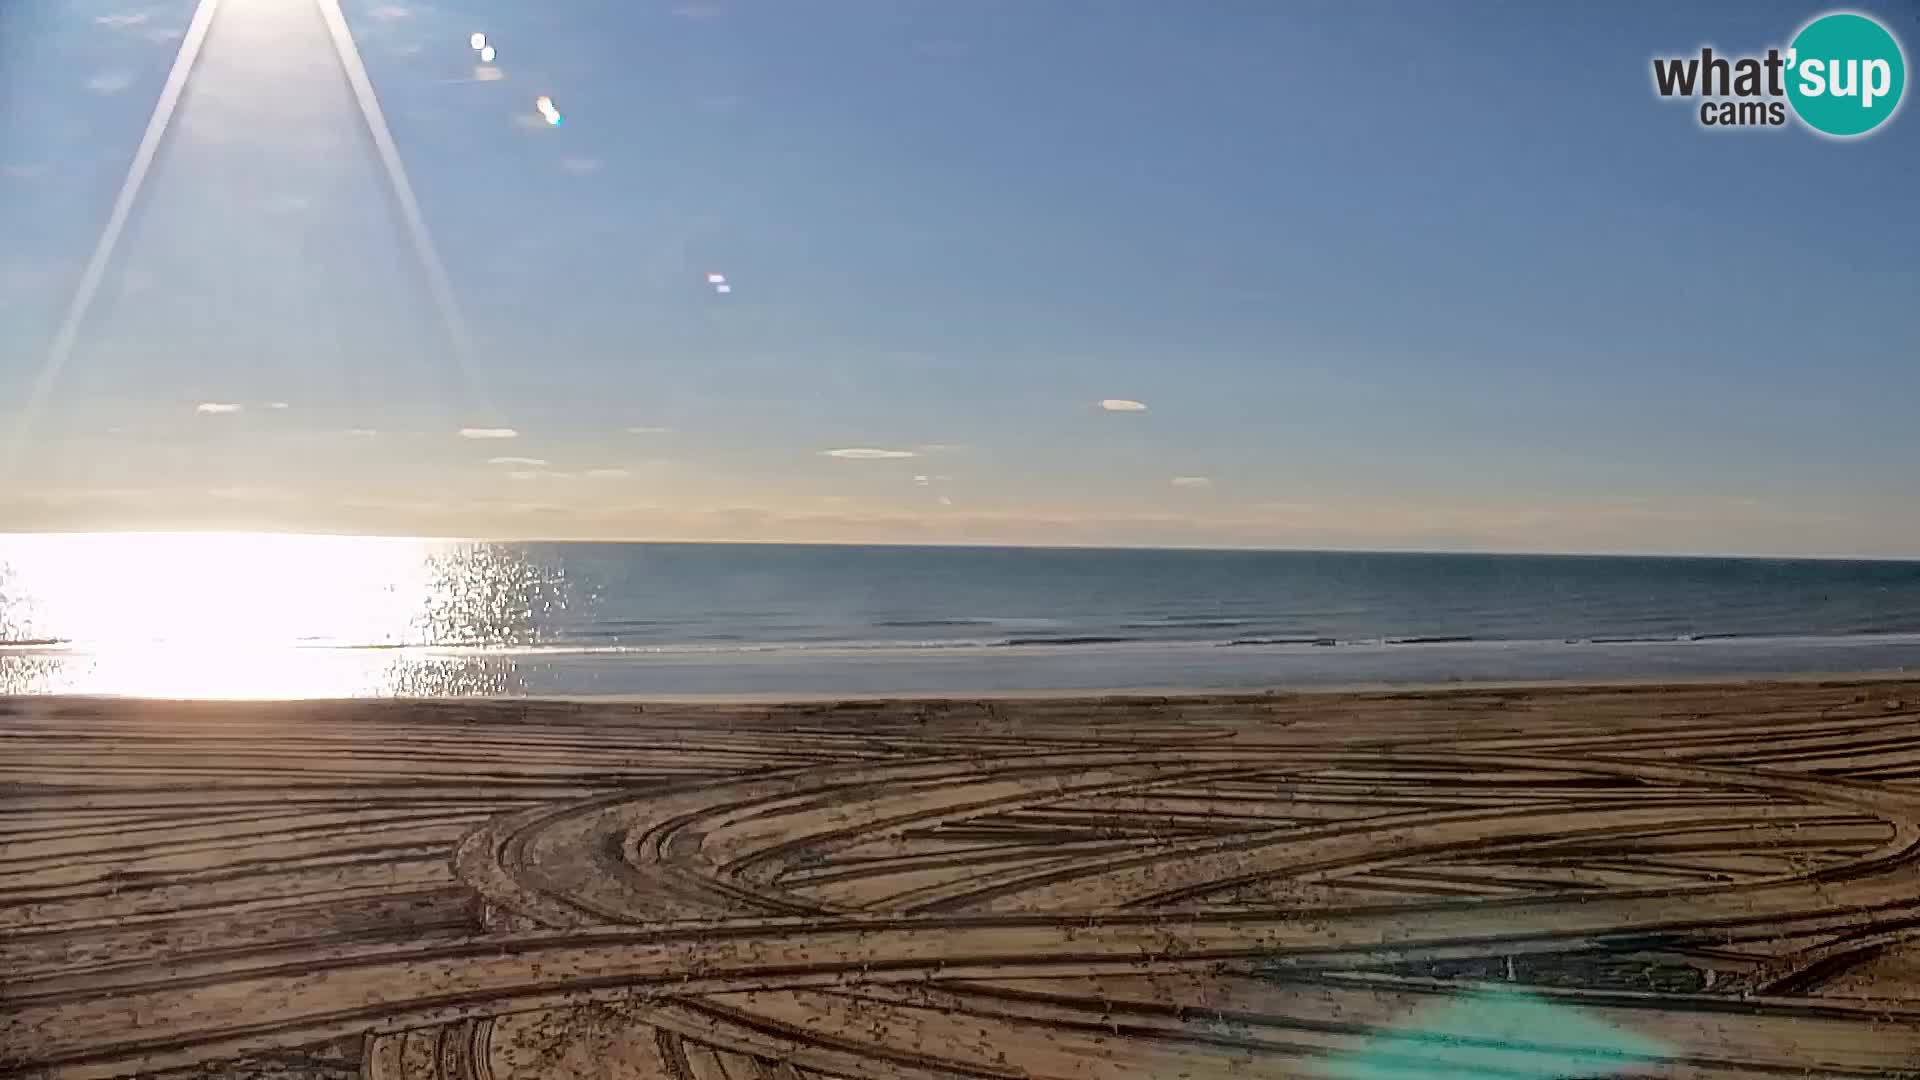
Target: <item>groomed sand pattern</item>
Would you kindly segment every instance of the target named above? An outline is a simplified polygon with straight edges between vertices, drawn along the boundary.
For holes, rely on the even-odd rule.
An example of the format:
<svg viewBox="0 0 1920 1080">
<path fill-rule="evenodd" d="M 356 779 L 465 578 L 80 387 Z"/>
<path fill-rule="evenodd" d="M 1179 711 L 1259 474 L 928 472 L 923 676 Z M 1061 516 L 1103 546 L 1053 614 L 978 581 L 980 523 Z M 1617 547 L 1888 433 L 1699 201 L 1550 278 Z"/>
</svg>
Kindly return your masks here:
<svg viewBox="0 0 1920 1080">
<path fill-rule="evenodd" d="M 683 1080 L 838 1077 L 1920 1076 L 1920 682 L 1833 683 L 1139 699 L 718 706 L 491 702 L 211 704 L 15 699 L 0 717 L 0 1076 L 674 1077 Z"/>
</svg>

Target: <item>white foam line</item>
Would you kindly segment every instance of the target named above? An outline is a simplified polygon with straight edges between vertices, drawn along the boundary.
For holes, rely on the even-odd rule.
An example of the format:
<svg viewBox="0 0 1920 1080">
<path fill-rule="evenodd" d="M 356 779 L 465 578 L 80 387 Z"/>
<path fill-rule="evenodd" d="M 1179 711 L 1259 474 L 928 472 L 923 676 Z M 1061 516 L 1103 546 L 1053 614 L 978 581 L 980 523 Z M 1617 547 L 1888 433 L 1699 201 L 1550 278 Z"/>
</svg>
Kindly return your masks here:
<svg viewBox="0 0 1920 1080">
<path fill-rule="evenodd" d="M 429 288 L 452 340 L 460 373 L 469 392 L 476 392 L 471 368 L 472 340 L 414 192 L 376 94 L 338 0 L 315 0 L 334 42 L 335 48 L 391 183 L 414 248 L 428 279 Z"/>
<path fill-rule="evenodd" d="M 199 0 L 172 66 L 107 221 L 51 345 L 46 360 L 30 388 L 9 447 L 8 462 L 16 460 L 32 422 L 70 358 L 81 325 L 96 296 L 128 220 L 181 97 L 194 64 L 206 38 L 219 0 Z"/>
</svg>

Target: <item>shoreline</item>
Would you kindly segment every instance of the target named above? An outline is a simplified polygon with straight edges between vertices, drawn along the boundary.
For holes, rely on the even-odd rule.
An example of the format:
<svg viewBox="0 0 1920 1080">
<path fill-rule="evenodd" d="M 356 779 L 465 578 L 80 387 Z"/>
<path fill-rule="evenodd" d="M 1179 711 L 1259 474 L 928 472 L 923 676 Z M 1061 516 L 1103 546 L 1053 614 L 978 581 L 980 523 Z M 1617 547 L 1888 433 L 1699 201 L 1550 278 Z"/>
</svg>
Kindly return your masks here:
<svg viewBox="0 0 1920 1080">
<path fill-rule="evenodd" d="M 470 703 L 492 705 L 533 704 L 545 702 L 611 705 L 767 706 L 833 703 L 872 705 L 957 704 L 975 701 L 1002 703 L 1032 702 L 1102 704 L 1258 703 L 1295 698 L 1363 698 L 1465 695 L 1492 692 L 1700 689 L 1759 690 L 1770 688 L 1832 687 L 1920 681 L 1920 670 L 1893 668 L 1875 671 L 1822 671 L 1743 674 L 1661 675 L 1608 678 L 1470 679 L 1401 682 L 1377 681 L 1262 687 L 1240 685 L 1035 689 L 1016 688 L 919 693 L 872 693 L 859 690 L 740 693 L 601 693 L 562 692 L 521 694 L 302 696 L 270 697 L 187 697 L 88 692 L 0 694 L 0 705 L 16 706 L 42 702 L 111 702 L 167 705 L 392 704 Z"/>
</svg>

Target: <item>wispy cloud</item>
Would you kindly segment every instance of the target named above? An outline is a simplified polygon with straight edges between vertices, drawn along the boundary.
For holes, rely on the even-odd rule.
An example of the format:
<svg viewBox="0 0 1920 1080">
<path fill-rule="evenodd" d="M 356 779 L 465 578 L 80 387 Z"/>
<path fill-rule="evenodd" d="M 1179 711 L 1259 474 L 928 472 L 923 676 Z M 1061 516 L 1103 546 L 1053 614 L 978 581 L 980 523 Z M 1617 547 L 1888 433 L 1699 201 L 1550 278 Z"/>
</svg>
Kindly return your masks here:
<svg viewBox="0 0 1920 1080">
<path fill-rule="evenodd" d="M 920 456 L 916 452 L 908 450 L 857 447 L 853 448 L 840 448 L 821 451 L 823 456 L 845 459 L 869 460 L 914 458 Z"/>
<path fill-rule="evenodd" d="M 588 175 L 598 172 L 603 167 L 600 159 L 589 157 L 568 157 L 563 159 L 558 163 L 561 170 L 572 175 Z"/>
<path fill-rule="evenodd" d="M 118 13 L 111 13 L 95 17 L 94 23 L 113 29 L 129 29 L 146 24 L 151 18 L 151 11 L 129 11 Z"/>
<path fill-rule="evenodd" d="M 1143 412 L 1148 410 L 1148 406 L 1143 402 L 1131 399 L 1102 399 L 1098 404 L 1102 410 L 1110 412 Z"/>
<path fill-rule="evenodd" d="M 518 481 L 527 481 L 539 479 L 561 479 L 572 478 L 575 474 L 568 472 L 543 469 L 523 469 L 511 471 L 506 474 L 508 478 Z"/>
<path fill-rule="evenodd" d="M 1171 484 L 1176 487 L 1187 488 L 1204 488 L 1212 486 L 1212 481 L 1209 477 L 1203 476 L 1185 475 L 1187 476 L 1176 476 L 1171 479 Z"/>
<path fill-rule="evenodd" d="M 470 427 L 463 427 L 458 430 L 458 435 L 462 438 L 480 440 L 507 439 L 517 438 L 519 434 L 516 429 L 502 427 L 494 428 Z"/>
<path fill-rule="evenodd" d="M 243 405 L 238 403 L 220 402 L 203 402 L 195 406 L 196 413 L 206 415 L 219 415 L 237 413 L 243 410 Z"/>
<path fill-rule="evenodd" d="M 626 478 L 631 475 L 629 470 L 622 468 L 595 468 L 587 470 L 584 474 L 587 478 L 600 479 L 615 479 Z"/>
<path fill-rule="evenodd" d="M 132 86 L 132 77 L 124 72 L 104 72 L 91 77 L 84 86 L 93 93 L 104 95 L 118 94 Z"/>
<path fill-rule="evenodd" d="M 544 468 L 550 464 L 549 460 L 531 457 L 507 456 L 500 456 L 487 459 L 487 463 L 491 465 L 508 465 Z"/>
<path fill-rule="evenodd" d="M 375 7 L 367 12 L 369 18 L 382 23 L 390 23 L 405 20 L 411 18 L 413 13 L 410 9 L 397 5 L 388 4 Z"/>
<path fill-rule="evenodd" d="M 176 27 L 151 27 L 142 31 L 139 35 L 156 44 L 165 44 L 182 38 L 185 34 L 184 29 Z"/>
<path fill-rule="evenodd" d="M 265 407 L 271 410 L 285 410 L 290 408 L 290 403 L 282 401 L 273 401 L 266 403 Z"/>
<path fill-rule="evenodd" d="M 654 426 L 641 425 L 637 426 L 628 426 L 623 429 L 626 433 L 636 435 L 652 435 L 672 433 L 675 429 L 667 426 Z"/>
<path fill-rule="evenodd" d="M 343 434 L 350 437 L 357 438 L 370 438 L 378 436 L 377 430 L 369 428 L 349 428 L 344 430 Z"/>
</svg>

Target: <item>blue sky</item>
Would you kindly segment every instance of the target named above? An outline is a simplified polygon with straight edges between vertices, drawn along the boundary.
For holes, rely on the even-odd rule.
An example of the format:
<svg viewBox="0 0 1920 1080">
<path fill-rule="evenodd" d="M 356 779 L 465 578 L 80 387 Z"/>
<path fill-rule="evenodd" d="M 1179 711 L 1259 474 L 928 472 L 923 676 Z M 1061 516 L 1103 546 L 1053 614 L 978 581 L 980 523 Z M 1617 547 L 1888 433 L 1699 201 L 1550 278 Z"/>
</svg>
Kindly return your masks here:
<svg viewBox="0 0 1920 1080">
<path fill-rule="evenodd" d="M 472 348 L 459 349 L 315 0 L 223 0 L 68 359 L 36 408 L 31 394 L 190 23 L 193 1 L 20 0 L 0 10 L 0 383 L 12 451 L 0 495 L 0 528 L 232 527 L 507 536 L 1158 544 L 1920 555 L 1917 252 L 1920 130 L 1909 108 L 1874 136 L 1841 144 L 1799 129 L 1714 133 L 1650 90 L 1649 58 L 1697 50 L 1764 51 L 1824 8 L 1786 4 L 1568 5 L 970 0 L 681 0 L 558 4 L 340 1 Z M 1912 47 L 1920 32 L 1911 6 L 1864 5 Z M 486 73 L 468 43 L 478 30 L 500 50 Z M 550 127 L 533 106 L 550 94 L 565 122 Z"/>
</svg>

